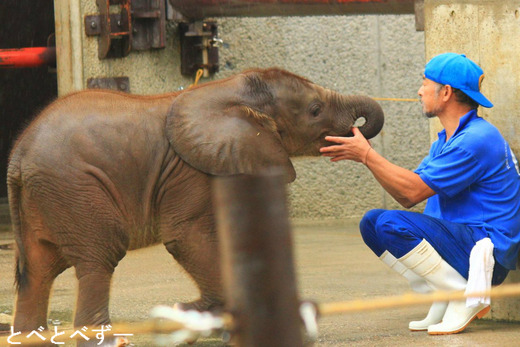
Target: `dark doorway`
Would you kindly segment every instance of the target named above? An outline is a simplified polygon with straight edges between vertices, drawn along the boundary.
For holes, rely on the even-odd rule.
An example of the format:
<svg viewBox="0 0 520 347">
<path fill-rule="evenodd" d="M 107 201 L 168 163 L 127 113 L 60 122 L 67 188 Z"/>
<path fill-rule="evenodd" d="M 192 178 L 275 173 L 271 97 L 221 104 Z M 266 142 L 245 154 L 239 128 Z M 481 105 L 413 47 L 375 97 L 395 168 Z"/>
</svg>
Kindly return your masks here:
<svg viewBox="0 0 520 347">
<path fill-rule="evenodd" d="M 8 156 L 13 143 L 23 127 L 44 106 L 57 96 L 57 81 L 55 69 L 45 66 L 36 68 L 24 68 L 12 69 L 0 68 L 0 198 L 5 198 L 7 194 L 6 179 Z M 54 20 L 54 5 L 53 0 L 1 0 L 0 5 L 0 49 L 31 47 L 42 47 L 50 45 L 54 45 L 52 35 L 55 31 Z"/>
</svg>

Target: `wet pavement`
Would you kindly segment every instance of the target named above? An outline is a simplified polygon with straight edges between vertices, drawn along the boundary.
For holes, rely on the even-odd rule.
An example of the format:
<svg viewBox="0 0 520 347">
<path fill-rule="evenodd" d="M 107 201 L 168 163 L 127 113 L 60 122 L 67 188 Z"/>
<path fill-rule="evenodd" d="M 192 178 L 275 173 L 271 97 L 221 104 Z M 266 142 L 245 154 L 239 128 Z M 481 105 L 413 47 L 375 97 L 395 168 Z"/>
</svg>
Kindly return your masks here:
<svg viewBox="0 0 520 347">
<path fill-rule="evenodd" d="M 301 299 L 312 300 L 319 303 L 326 303 L 360 299 L 378 298 L 399 295 L 410 291 L 406 281 L 381 263 L 364 244 L 359 235 L 356 221 L 313 222 L 297 220 L 292 223 L 298 284 Z M 424 332 L 410 332 L 407 328 L 409 320 L 422 319 L 430 305 L 413 306 L 320 317 L 319 322 L 319 337 L 314 346 L 511 346 L 520 346 L 520 323 L 501 322 L 484 319 L 472 323 L 463 333 L 443 336 L 430 336 Z M 161 245 L 129 252 L 117 268 L 113 280 L 110 308 L 113 323 L 143 321 L 149 318 L 150 310 L 157 305 L 170 305 L 175 302 L 195 299 L 198 294 L 192 282 Z M 70 269 L 58 277 L 54 287 L 51 302 L 50 318 L 61 323 L 63 328 L 70 327 L 74 308 L 76 284 L 74 270 Z M 2 246 L 11 243 L 12 234 L 4 232 L 0 234 L 0 314 L 11 315 L 14 297 L 13 284 L 13 250 Z M 152 336 L 143 335 L 131 337 L 131 342 L 136 346 L 152 346 L 156 343 Z M 225 345 L 219 337 L 201 339 L 191 346 L 220 346 Z M 65 346 L 74 345 L 68 342 Z"/>
</svg>

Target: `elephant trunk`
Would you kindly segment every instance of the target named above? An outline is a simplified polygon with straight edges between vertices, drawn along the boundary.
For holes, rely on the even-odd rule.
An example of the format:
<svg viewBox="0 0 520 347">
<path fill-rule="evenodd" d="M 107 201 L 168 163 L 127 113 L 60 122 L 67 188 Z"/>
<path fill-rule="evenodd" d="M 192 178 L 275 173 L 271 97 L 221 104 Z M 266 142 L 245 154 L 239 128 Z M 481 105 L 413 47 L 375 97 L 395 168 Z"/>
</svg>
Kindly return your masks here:
<svg viewBox="0 0 520 347">
<path fill-rule="evenodd" d="M 336 124 L 337 129 L 341 129 L 350 136 L 352 135 L 351 129 L 357 119 L 364 118 L 364 124 L 357 126 L 365 138 L 369 139 L 377 135 L 382 129 L 384 122 L 384 113 L 380 105 L 372 98 L 365 96 L 341 96 L 338 104 L 340 108 L 339 114 L 343 115 L 347 115 L 347 117 L 337 119 L 340 124 Z"/>
</svg>

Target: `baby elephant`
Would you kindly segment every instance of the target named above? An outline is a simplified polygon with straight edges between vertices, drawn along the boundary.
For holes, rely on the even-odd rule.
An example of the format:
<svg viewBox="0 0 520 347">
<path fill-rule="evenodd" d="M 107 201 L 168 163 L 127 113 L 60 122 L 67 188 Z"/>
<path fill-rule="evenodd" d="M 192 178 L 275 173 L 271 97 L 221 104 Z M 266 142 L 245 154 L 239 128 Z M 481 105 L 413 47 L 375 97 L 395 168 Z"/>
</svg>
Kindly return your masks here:
<svg viewBox="0 0 520 347">
<path fill-rule="evenodd" d="M 182 307 L 209 310 L 223 307 L 223 301 L 215 220 L 211 201 L 210 180 L 215 176 L 258 173 L 273 166 L 285 168 L 288 183 L 293 181 L 296 175 L 290 160 L 291 156 L 318 156 L 326 135 L 346 135 L 360 116 L 367 120 L 360 129 L 367 138 L 375 136 L 383 126 L 383 110 L 373 99 L 363 96 L 344 96 L 317 85 L 282 69 L 250 70 L 225 79 L 210 82 L 180 92 L 153 96 L 140 96 L 101 90 L 81 91 L 58 99 L 43 110 L 21 135 L 12 151 L 8 168 L 9 201 L 16 244 L 16 273 L 17 293 L 14 321 L 14 331 L 29 331 L 47 326 L 47 313 L 50 291 L 54 279 L 68 267 L 74 266 L 79 286 L 74 324 L 78 327 L 109 324 L 109 290 L 113 271 L 128 250 L 143 247 L 161 241 L 172 256 L 192 276 L 200 291 L 200 299 Z"/>
</svg>

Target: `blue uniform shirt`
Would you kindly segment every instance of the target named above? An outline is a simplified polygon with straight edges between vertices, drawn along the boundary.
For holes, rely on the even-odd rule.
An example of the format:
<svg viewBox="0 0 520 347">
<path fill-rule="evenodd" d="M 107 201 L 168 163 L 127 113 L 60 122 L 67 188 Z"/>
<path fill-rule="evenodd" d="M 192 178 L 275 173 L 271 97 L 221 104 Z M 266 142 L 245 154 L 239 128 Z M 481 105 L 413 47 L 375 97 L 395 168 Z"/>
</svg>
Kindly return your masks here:
<svg viewBox="0 0 520 347">
<path fill-rule="evenodd" d="M 438 194 L 428 198 L 424 214 L 441 219 L 463 224 L 482 230 L 493 241 L 495 259 L 503 266 L 509 269 L 515 269 L 520 243 L 520 174 L 517 161 L 508 144 L 496 127 L 478 116 L 476 111 L 471 111 L 460 119 L 459 126 L 447 143 L 445 129 L 438 134 L 439 139 L 433 143 L 429 154 L 415 171 L 428 186 Z"/>
</svg>

